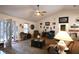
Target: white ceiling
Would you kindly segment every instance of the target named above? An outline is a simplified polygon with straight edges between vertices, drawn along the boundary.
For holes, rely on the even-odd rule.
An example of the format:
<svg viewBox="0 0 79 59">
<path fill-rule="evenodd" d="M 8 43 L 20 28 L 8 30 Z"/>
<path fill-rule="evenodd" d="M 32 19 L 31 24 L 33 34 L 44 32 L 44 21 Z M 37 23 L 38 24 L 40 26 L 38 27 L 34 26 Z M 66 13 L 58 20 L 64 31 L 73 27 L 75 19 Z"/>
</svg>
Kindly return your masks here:
<svg viewBox="0 0 79 59">
<path fill-rule="evenodd" d="M 74 9 L 72 10 L 77 9 L 79 10 L 79 6 L 74 7 L 76 6 L 73 7 L 71 4 L 70 6 L 68 5 L 63 6 L 65 5 L 40 5 L 39 8 L 41 11 L 47 11 L 46 15 L 45 13 L 44 16 L 38 16 L 34 15 L 35 11 L 36 11 L 37 7 L 36 5 L 0 5 L 0 12 L 5 14 L 13 16 L 22 18 L 27 20 L 34 21 L 38 21 L 38 20 L 43 18 L 46 17 L 47 17 L 63 9 L 68 10 Z"/>
</svg>

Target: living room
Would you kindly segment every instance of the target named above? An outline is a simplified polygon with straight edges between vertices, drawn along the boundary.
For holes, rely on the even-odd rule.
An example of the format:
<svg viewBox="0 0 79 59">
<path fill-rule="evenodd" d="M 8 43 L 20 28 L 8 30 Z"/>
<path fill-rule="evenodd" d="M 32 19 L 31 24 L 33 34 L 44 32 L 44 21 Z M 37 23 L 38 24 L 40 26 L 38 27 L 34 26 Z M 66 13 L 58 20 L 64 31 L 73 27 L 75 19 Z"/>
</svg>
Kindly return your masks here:
<svg viewBox="0 0 79 59">
<path fill-rule="evenodd" d="M 64 41 L 65 40 L 64 35 L 66 38 L 66 34 L 63 33 L 64 36 L 63 37 L 60 33 L 61 38 L 62 37 L 61 39 L 59 38 L 58 37 L 56 38 L 55 36 L 61 31 L 62 31 L 66 32 L 69 37 L 69 38 L 65 39 L 68 41 L 69 44 L 71 42 L 70 46 L 66 52 L 67 55 L 67 53 L 72 54 L 78 54 L 79 52 L 79 46 L 78 42 L 79 36 L 79 10 L 78 12 L 79 8 L 79 5 L 18 5 L 20 6 L 16 5 L 12 6 L 13 5 L 0 5 L 0 22 L 5 23 L 6 25 L 7 26 L 1 25 L 0 26 L 2 26 L 2 30 L 0 29 L 2 32 L 3 34 L 5 30 L 6 35 L 1 34 L 2 36 L 0 41 L 6 42 L 5 43 L 5 47 L 8 47 L 6 48 L 1 48 L 1 50 L 8 54 L 50 54 L 48 53 L 54 54 L 52 50 L 51 49 L 50 48 L 48 52 L 48 49 L 50 46 L 53 47 L 53 45 L 55 46 L 54 44 L 59 40 L 61 41 L 62 40 Z M 36 13 L 36 10 L 39 10 L 40 15 L 39 16 L 37 11 Z M 40 40 L 42 41 L 38 43 L 35 41 L 38 41 Z M 71 53 L 69 50 L 70 48 L 72 51 Z M 28 26 L 24 26 L 25 23 Z M 8 36 L 7 39 L 5 36 Z M 8 27 L 9 25 L 10 23 L 10 27 Z M 3 29 L 7 28 L 6 29 L 6 30 Z M 56 39 L 58 38 L 59 39 L 58 40 Z M 60 52 L 60 53 L 64 54 L 61 52 Z M 42 14 L 41 12 L 42 10 Z M 3 38 L 5 37 L 5 39 Z M 3 45 L 2 47 L 4 47 Z M 7 20 L 7 23 L 6 22 Z M 68 40 L 69 39 L 71 40 Z M 50 51 L 51 50 L 51 53 Z"/>
</svg>

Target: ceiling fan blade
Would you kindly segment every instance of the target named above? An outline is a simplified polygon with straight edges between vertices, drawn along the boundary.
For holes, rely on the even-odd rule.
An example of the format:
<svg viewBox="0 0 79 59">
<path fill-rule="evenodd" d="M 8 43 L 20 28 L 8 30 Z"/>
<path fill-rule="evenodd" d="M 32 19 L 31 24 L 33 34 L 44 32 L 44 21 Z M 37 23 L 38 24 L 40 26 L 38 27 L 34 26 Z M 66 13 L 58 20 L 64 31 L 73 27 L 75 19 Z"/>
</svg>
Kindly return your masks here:
<svg viewBox="0 0 79 59">
<path fill-rule="evenodd" d="M 41 13 L 38 11 L 36 11 L 36 13 Z"/>
<path fill-rule="evenodd" d="M 46 11 L 42 11 L 42 13 L 48 13 Z"/>
<path fill-rule="evenodd" d="M 45 14 L 41 13 L 40 12 L 41 16 L 45 16 L 43 15 Z"/>
<path fill-rule="evenodd" d="M 45 11 L 40 11 L 39 9 L 39 5 L 37 5 L 37 9 L 35 13 L 37 15 L 44 16 L 44 13 L 48 13 Z"/>
</svg>

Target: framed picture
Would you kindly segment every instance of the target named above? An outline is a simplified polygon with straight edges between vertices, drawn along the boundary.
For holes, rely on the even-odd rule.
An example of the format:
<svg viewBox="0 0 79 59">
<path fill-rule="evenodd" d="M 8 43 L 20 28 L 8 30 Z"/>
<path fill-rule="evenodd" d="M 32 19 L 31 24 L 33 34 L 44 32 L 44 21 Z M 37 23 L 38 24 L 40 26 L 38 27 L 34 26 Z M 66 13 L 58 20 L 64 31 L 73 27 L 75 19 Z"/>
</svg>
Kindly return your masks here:
<svg viewBox="0 0 79 59">
<path fill-rule="evenodd" d="M 45 26 L 50 26 L 50 22 L 45 22 Z"/>
<path fill-rule="evenodd" d="M 42 26 L 39 27 L 42 28 Z"/>
<path fill-rule="evenodd" d="M 45 33 L 47 31 L 45 28 Z"/>
<path fill-rule="evenodd" d="M 39 24 L 42 25 L 42 23 Z"/>
<path fill-rule="evenodd" d="M 52 24 L 55 25 L 57 23 L 53 22 Z"/>
<path fill-rule="evenodd" d="M 62 31 L 66 31 L 66 25 L 60 25 L 60 30 Z"/>
<path fill-rule="evenodd" d="M 22 28 L 24 28 L 22 24 L 18 25 Z"/>
<path fill-rule="evenodd" d="M 79 22 L 79 19 L 76 19 L 77 22 Z"/>
<path fill-rule="evenodd" d="M 76 18 L 76 23 L 79 23 L 79 17 L 77 20 Z"/>
<path fill-rule="evenodd" d="M 55 29 L 55 26 L 53 26 L 53 29 Z"/>
<path fill-rule="evenodd" d="M 59 17 L 59 23 L 68 23 L 68 17 Z"/>
<path fill-rule="evenodd" d="M 50 30 L 52 30 L 52 27 L 50 27 Z"/>
<path fill-rule="evenodd" d="M 46 27 L 46 29 L 49 29 L 49 27 Z"/>
<path fill-rule="evenodd" d="M 46 26 L 42 27 L 45 28 L 45 27 Z"/>
<path fill-rule="evenodd" d="M 35 27 L 32 23 L 30 27 L 32 29 L 32 31 Z"/>
</svg>

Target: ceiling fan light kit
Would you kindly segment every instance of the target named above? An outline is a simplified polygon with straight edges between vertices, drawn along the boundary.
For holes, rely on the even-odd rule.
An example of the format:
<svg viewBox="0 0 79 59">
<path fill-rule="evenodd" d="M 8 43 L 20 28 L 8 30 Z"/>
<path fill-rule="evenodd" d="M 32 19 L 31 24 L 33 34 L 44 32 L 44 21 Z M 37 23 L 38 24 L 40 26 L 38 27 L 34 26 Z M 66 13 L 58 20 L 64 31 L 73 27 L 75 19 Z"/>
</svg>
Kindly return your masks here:
<svg viewBox="0 0 79 59">
<path fill-rule="evenodd" d="M 42 15 L 38 12 L 35 14 L 38 16 Z"/>
<path fill-rule="evenodd" d="M 46 14 L 46 11 L 40 11 L 39 9 L 39 5 L 37 5 L 37 9 L 35 14 L 37 15 L 35 16 L 43 16 L 45 12 Z"/>
</svg>

